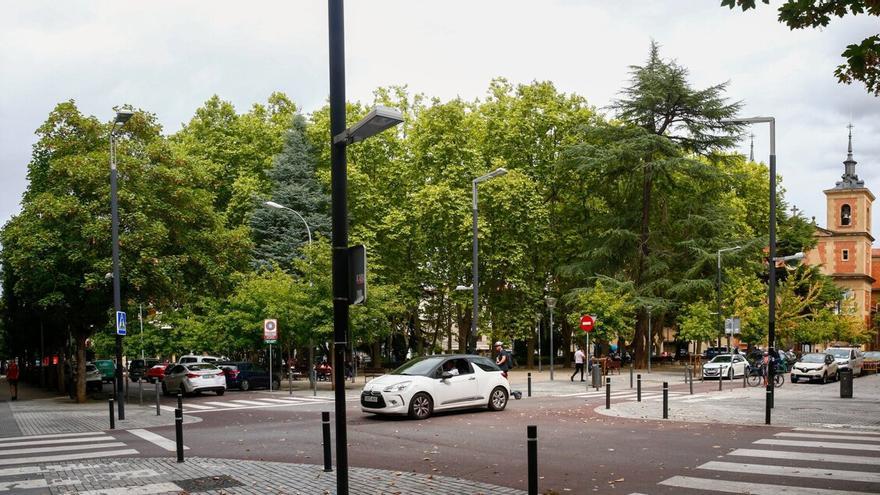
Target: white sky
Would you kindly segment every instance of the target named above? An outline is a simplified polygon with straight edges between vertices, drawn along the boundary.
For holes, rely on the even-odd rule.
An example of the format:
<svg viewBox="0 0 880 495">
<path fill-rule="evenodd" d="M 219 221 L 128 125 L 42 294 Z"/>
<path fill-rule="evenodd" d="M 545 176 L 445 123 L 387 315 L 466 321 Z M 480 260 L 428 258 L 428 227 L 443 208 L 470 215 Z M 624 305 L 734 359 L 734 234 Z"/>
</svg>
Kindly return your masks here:
<svg viewBox="0 0 880 495">
<path fill-rule="evenodd" d="M 346 6 L 347 99 L 369 101 L 374 87 L 404 83 L 413 91 L 445 99 L 483 97 L 491 79 L 502 75 L 517 84 L 550 79 L 561 91 L 579 93 L 595 106 L 605 107 L 627 81 L 628 66 L 644 62 L 652 37 L 662 45 L 661 54 L 691 69 L 691 82 L 698 87 L 730 80 L 729 98 L 746 102 L 741 116 L 768 115 L 777 117 L 777 164 L 790 202 L 825 225 L 824 189 L 834 186 L 842 173 L 848 122 L 852 119 L 857 174 L 880 196 L 880 98 L 868 96 L 861 85 L 837 85 L 833 72 L 845 47 L 879 31 L 877 18 L 845 18 L 822 30 L 792 31 L 777 22 L 775 9 L 781 2 L 745 14 L 719 7 L 719 0 L 615 1 L 561 0 L 443 0 L 351 0 Z M 74 98 L 82 112 L 110 120 L 113 106 L 127 103 L 156 113 L 168 133 L 176 132 L 213 93 L 233 102 L 240 112 L 277 90 L 287 93 L 307 113 L 324 104 L 328 91 L 326 0 L 250 1 L 28 1 L 0 0 L 0 116 L 0 225 L 19 211 L 35 130 L 58 102 Z M 769 152 L 767 127 L 755 127 L 755 157 L 765 160 Z M 748 141 L 740 149 L 748 154 Z"/>
</svg>

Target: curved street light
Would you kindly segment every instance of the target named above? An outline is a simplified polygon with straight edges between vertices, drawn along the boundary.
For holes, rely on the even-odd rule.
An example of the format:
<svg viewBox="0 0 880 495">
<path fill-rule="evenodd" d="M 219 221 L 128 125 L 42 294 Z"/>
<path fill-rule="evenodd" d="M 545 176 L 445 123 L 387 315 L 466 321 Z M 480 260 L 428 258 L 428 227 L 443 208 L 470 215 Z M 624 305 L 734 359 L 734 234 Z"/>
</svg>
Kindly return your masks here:
<svg viewBox="0 0 880 495">
<path fill-rule="evenodd" d="M 312 238 L 310 228 L 303 216 L 297 211 L 283 205 L 276 203 L 272 201 L 265 201 L 264 204 L 265 205 L 273 208 L 287 210 L 294 213 L 304 224 L 306 228 L 308 237 L 308 242 L 311 247 L 312 242 Z"/>
</svg>

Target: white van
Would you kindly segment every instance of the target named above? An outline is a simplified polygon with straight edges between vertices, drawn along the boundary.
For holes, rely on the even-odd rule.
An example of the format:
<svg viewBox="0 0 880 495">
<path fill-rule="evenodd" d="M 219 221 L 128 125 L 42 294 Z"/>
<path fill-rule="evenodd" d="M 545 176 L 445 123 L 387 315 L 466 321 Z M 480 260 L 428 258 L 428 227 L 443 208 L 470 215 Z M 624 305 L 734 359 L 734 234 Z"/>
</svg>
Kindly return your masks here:
<svg viewBox="0 0 880 495">
<path fill-rule="evenodd" d="M 860 349 L 853 347 L 833 347 L 825 350 L 825 353 L 832 355 L 838 365 L 838 370 L 852 370 L 853 376 L 859 376 L 862 372 L 864 358 Z"/>
<path fill-rule="evenodd" d="M 179 358 L 177 364 L 205 363 L 215 364 L 223 359 L 219 357 L 203 355 L 184 355 Z"/>
</svg>

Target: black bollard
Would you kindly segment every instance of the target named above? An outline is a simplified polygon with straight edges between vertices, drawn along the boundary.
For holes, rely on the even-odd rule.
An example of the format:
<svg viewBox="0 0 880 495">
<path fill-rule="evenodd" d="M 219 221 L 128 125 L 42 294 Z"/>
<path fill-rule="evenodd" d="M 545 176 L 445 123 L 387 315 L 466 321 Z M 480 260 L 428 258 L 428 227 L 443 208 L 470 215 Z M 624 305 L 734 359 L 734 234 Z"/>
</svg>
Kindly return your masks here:
<svg viewBox="0 0 880 495">
<path fill-rule="evenodd" d="M 718 390 L 721 391 L 722 391 L 723 381 L 723 377 L 722 370 L 723 369 L 719 368 L 718 377 L 718 384 L 719 382 Z"/>
<path fill-rule="evenodd" d="M 177 463 L 184 463 L 183 428 L 183 413 L 182 409 L 177 408 L 179 409 L 175 409 L 175 429 L 176 441 Z"/>
<path fill-rule="evenodd" d="M 530 371 L 527 375 L 527 396 L 530 397 L 532 396 L 532 379 Z"/>
<path fill-rule="evenodd" d="M 630 387 L 632 390 L 633 386 L 633 374 L 634 370 L 633 369 L 633 365 L 631 361 L 630 364 L 629 368 L 630 376 Z"/>
<path fill-rule="evenodd" d="M 182 398 L 182 394 L 178 393 L 177 396 L 178 406 L 176 407 L 182 411 L 183 411 L 183 405 Z"/>
<path fill-rule="evenodd" d="M 766 390 L 765 413 L 765 424 L 770 426 L 771 422 L 771 407 L 772 393 L 772 389 L 770 385 L 768 385 Z"/>
<path fill-rule="evenodd" d="M 610 409 L 611 395 L 611 381 L 610 377 L 606 377 L 605 390 L 606 394 L 606 409 Z"/>
<path fill-rule="evenodd" d="M 161 413 L 160 412 L 160 388 L 158 380 L 155 383 L 155 396 L 156 414 L 158 417 Z"/>
<path fill-rule="evenodd" d="M 689 387 L 690 395 L 693 395 L 693 369 L 692 367 L 688 367 L 689 383 Z"/>
<path fill-rule="evenodd" d="M 109 406 L 110 429 L 115 429 L 114 403 L 114 399 L 110 398 L 108 402 Z"/>
<path fill-rule="evenodd" d="M 750 372 L 750 370 L 748 366 L 744 369 L 743 376 L 743 381 L 742 388 L 746 388 L 747 386 L 747 379 Z"/>
<path fill-rule="evenodd" d="M 538 480 L 537 457 L 537 425 L 527 425 L 527 448 L 528 470 L 528 495 L 538 495 Z"/>
<path fill-rule="evenodd" d="M 326 411 L 321 413 L 322 417 L 323 444 L 324 462 L 324 472 L 332 472 L 331 455 L 330 420 L 330 413 Z"/>
<path fill-rule="evenodd" d="M 637 402 L 641 402 L 641 374 L 637 374 Z"/>
<path fill-rule="evenodd" d="M 668 382 L 663 382 L 663 419 L 668 419 Z"/>
</svg>

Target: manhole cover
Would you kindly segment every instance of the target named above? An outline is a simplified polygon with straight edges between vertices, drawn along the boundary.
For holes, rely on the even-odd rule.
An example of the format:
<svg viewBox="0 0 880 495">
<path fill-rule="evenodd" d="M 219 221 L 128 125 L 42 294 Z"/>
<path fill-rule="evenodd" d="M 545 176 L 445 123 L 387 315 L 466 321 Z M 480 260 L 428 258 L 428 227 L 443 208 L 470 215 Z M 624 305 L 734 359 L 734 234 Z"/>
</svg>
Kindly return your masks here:
<svg viewBox="0 0 880 495">
<path fill-rule="evenodd" d="M 228 488 L 242 486 L 242 483 L 225 474 L 220 476 L 214 476 L 174 481 L 179 487 L 187 492 L 199 492 L 224 488 Z"/>
</svg>

